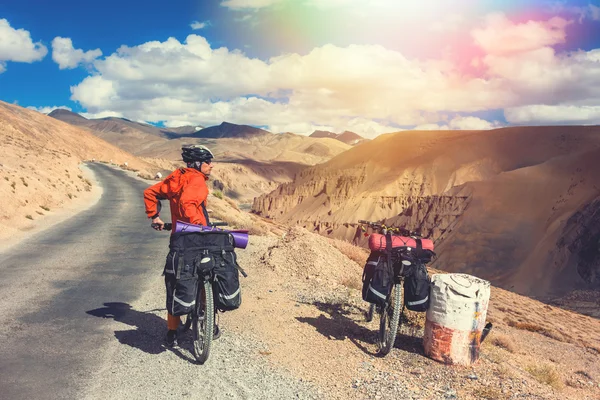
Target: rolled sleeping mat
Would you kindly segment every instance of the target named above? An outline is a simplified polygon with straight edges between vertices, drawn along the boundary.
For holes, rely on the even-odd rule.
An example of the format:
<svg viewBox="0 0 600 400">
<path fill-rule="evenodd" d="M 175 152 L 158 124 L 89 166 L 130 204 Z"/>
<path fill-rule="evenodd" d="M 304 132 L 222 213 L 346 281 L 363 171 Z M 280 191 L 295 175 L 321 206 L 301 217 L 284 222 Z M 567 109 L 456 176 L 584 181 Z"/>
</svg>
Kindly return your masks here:
<svg viewBox="0 0 600 400">
<path fill-rule="evenodd" d="M 370 235 L 368 242 L 370 250 L 382 251 L 386 249 L 386 239 L 385 235 L 381 234 L 374 233 Z M 417 248 L 416 240 L 411 237 L 406 237 L 402 236 L 392 235 L 392 248 L 405 247 Z M 422 247 L 425 250 L 429 250 L 434 251 L 434 246 L 433 241 L 429 239 L 421 239 Z"/>
<path fill-rule="evenodd" d="M 234 247 L 244 249 L 247 247 L 249 239 L 248 230 L 232 230 L 232 231 L 220 229 L 216 227 L 211 227 L 187 223 L 182 221 L 177 221 L 175 227 L 175 233 L 186 232 L 203 232 L 216 231 L 227 232 L 231 234 L 234 240 Z"/>
</svg>

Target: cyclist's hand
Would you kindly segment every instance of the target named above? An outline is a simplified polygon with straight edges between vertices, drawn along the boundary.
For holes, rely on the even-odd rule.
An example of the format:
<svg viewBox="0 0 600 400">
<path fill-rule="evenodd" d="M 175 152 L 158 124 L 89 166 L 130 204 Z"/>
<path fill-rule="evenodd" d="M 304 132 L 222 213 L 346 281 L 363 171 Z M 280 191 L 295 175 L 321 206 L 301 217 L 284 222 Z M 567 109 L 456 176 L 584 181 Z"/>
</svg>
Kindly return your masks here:
<svg viewBox="0 0 600 400">
<path fill-rule="evenodd" d="M 161 217 L 157 217 L 153 219 L 152 218 L 152 223 L 151 225 L 155 230 L 162 231 L 164 227 L 164 222 L 159 218 Z"/>
</svg>

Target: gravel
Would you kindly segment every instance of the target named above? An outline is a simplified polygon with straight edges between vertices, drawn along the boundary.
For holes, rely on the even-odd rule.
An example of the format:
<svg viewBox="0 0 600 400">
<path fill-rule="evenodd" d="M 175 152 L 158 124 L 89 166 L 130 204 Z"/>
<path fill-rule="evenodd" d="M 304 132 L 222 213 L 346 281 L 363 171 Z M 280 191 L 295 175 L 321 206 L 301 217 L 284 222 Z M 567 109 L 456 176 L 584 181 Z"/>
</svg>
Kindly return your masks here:
<svg viewBox="0 0 600 400">
<path fill-rule="evenodd" d="M 203 366 L 196 363 L 191 352 L 192 345 L 190 332 L 180 335 L 179 348 L 168 349 L 162 344 L 166 329 L 165 312 L 160 307 L 164 297 L 162 279 L 159 275 L 142 298 L 132 304 L 133 314 L 138 316 L 138 320 L 127 319 L 128 323 L 114 322 L 114 337 L 106 354 L 103 366 L 89 379 L 84 398 L 89 399 L 125 398 L 132 399 L 164 398 L 257 399 L 314 399 L 321 398 L 319 391 L 310 384 L 274 368 L 259 355 L 269 349 L 253 332 L 235 336 L 223 326 L 223 335 L 213 343 L 209 359 Z"/>
</svg>

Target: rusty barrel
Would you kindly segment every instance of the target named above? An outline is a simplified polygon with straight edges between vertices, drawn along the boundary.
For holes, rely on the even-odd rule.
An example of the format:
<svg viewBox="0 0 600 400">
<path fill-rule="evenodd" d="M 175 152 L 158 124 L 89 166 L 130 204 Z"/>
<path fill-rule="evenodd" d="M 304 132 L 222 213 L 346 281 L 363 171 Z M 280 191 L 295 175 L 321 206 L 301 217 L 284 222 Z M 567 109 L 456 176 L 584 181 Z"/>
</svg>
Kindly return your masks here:
<svg viewBox="0 0 600 400">
<path fill-rule="evenodd" d="M 426 356 L 446 364 L 452 364 L 469 365 L 477 361 L 479 355 L 481 336 L 485 323 L 490 294 L 490 282 L 465 274 L 436 274 L 432 276 L 430 300 L 430 305 L 426 315 L 424 339 L 424 348 Z"/>
</svg>

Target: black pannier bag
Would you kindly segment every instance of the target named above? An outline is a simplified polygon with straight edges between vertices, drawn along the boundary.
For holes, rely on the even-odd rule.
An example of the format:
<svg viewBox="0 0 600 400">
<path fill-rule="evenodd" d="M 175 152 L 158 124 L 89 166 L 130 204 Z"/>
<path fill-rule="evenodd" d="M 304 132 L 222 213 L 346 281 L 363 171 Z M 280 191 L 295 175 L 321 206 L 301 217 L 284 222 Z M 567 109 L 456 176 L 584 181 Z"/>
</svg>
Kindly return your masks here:
<svg viewBox="0 0 600 400">
<path fill-rule="evenodd" d="M 216 278 L 213 284 L 213 291 L 216 308 L 222 311 L 237 309 L 241 303 L 241 292 L 239 282 L 239 274 L 236 254 L 234 250 L 233 237 L 227 232 L 194 232 L 192 233 L 178 233 L 173 235 L 171 239 L 170 248 L 179 254 L 179 266 L 178 270 L 185 271 L 184 278 L 178 277 L 175 292 L 180 294 L 174 297 L 173 302 L 179 304 L 178 308 L 182 315 L 189 313 L 195 301 L 199 275 L 209 274 L 212 269 Z M 180 299 L 184 292 L 187 300 L 193 294 L 192 300 L 187 301 Z M 193 282 L 193 290 L 189 289 Z M 190 270 L 193 278 L 188 275 Z M 180 290 L 176 289 L 181 286 Z"/>
<path fill-rule="evenodd" d="M 404 276 L 404 303 L 407 309 L 417 312 L 426 312 L 429 306 L 430 281 L 425 264 L 431 261 L 435 254 L 434 252 L 428 249 L 423 249 L 421 239 L 415 239 L 416 247 L 396 248 L 392 249 L 392 261 L 396 276 Z M 391 247 L 388 239 L 388 249 Z"/>
<path fill-rule="evenodd" d="M 404 283 L 404 303 L 407 309 L 417 312 L 425 312 L 429 308 L 430 280 L 425 265 L 420 262 L 414 266 L 412 273 L 405 278 Z"/>
<path fill-rule="evenodd" d="M 177 316 L 185 315 L 191 312 L 195 304 L 197 291 L 198 276 L 193 262 L 189 263 L 185 263 L 184 259 L 178 251 L 171 251 L 167 257 L 165 269 L 165 274 L 173 274 L 175 281 L 172 294 L 168 300 L 170 303 L 167 307 L 172 315 Z"/>
<path fill-rule="evenodd" d="M 418 312 L 426 312 L 429 306 L 430 280 L 427 270 L 426 264 L 430 262 L 435 255 L 434 251 L 427 249 L 423 249 L 421 239 L 415 239 L 416 247 L 395 248 L 391 250 L 392 256 L 392 262 L 396 276 L 404 277 L 404 281 L 403 285 L 404 291 L 404 304 L 408 310 Z"/>
<path fill-rule="evenodd" d="M 362 296 L 363 300 L 372 303 L 382 305 L 385 303 L 393 285 L 393 270 L 388 261 L 387 255 L 382 252 L 376 251 L 372 251 L 368 258 L 363 271 L 363 279 Z"/>
<path fill-rule="evenodd" d="M 214 254 L 215 266 L 215 280 L 213 284 L 213 292 L 215 296 L 215 306 L 221 311 L 227 311 L 239 308 L 241 304 L 241 289 L 239 279 L 239 273 L 236 254 L 232 251 L 224 251 L 219 254 Z"/>
</svg>

